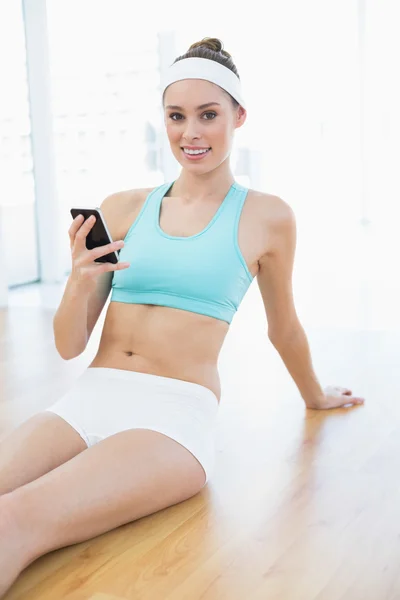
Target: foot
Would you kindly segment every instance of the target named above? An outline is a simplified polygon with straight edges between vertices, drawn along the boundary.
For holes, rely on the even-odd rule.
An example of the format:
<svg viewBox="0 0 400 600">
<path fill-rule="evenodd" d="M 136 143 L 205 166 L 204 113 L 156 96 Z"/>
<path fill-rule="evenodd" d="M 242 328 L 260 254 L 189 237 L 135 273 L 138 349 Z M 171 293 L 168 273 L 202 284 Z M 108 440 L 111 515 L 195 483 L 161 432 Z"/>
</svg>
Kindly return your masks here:
<svg viewBox="0 0 400 600">
<path fill-rule="evenodd" d="M 10 505 L 7 494 L 0 497 L 0 598 L 3 598 L 6 593 L 27 565 L 26 560 L 22 536 L 19 532 L 12 511 L 8 509 Z"/>
</svg>

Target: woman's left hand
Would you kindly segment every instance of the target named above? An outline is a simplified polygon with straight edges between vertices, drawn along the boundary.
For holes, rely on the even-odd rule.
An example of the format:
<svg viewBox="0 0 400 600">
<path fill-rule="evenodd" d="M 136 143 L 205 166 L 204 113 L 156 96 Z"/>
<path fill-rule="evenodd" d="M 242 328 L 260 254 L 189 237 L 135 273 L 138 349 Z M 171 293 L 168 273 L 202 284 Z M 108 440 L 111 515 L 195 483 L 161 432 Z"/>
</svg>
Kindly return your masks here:
<svg viewBox="0 0 400 600">
<path fill-rule="evenodd" d="M 352 395 L 352 390 L 344 387 L 336 386 L 328 386 L 324 388 L 324 397 L 322 401 L 316 406 L 307 406 L 308 408 L 323 409 L 329 409 L 342 407 L 346 405 L 355 405 L 364 404 L 365 399 L 361 397 Z"/>
</svg>

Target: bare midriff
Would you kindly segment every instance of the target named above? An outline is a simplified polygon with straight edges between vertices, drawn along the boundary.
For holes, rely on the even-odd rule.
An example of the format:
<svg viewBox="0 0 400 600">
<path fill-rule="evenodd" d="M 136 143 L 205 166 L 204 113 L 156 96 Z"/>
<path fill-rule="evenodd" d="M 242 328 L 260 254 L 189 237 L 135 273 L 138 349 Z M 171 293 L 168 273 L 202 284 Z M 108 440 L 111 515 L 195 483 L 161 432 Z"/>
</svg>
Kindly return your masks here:
<svg viewBox="0 0 400 600">
<path fill-rule="evenodd" d="M 217 364 L 220 351 L 229 327 L 227 322 L 210 317 L 174 308 L 152 305 L 131 304 L 111 301 L 107 310 L 98 351 L 89 368 L 104 367 L 128 370 L 183 380 L 201 385 L 211 390 L 220 402 L 221 392 L 220 379 Z"/>
<path fill-rule="evenodd" d="M 89 367 L 104 367 L 128 370 L 183 380 L 201 385 L 212 391 L 220 402 L 221 388 L 217 362 L 223 343 L 230 326 L 228 322 L 212 317 L 166 306 L 135 304 L 111 301 L 107 310 L 98 351 Z M 252 276 L 256 277 L 259 267 L 258 259 L 265 252 L 267 224 L 264 215 L 267 203 L 265 196 L 250 190 L 240 221 L 238 240 L 240 248 Z M 204 229 L 215 213 L 216 206 L 200 207 L 197 216 L 189 220 L 188 207 L 178 199 L 166 196 L 163 200 L 160 216 L 160 227 L 170 235 L 193 235 Z M 121 237 L 114 239 L 123 239 L 130 226 L 134 221 L 150 190 L 146 190 L 142 195 L 139 202 L 132 202 L 126 217 Z"/>
</svg>

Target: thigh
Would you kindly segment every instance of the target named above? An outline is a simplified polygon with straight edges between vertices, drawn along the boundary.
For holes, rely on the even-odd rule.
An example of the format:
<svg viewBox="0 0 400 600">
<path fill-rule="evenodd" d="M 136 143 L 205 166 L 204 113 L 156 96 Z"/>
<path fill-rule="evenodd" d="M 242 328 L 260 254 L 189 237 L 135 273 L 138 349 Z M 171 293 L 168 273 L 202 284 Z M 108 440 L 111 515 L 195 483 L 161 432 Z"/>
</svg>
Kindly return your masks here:
<svg viewBox="0 0 400 600">
<path fill-rule="evenodd" d="M 177 442 L 157 432 L 137 429 L 129 429 L 106 438 L 32 482 L 3 497 L 1 504 L 1 509 L 9 521 L 9 535 L 18 532 L 18 545 L 23 540 L 23 549 L 20 564 L 28 565 L 47 552 L 87 540 L 127 523 L 187 500 L 200 491 L 204 481 L 204 477 L 201 466 L 191 454 Z M 183 515 L 183 521 L 199 510 L 196 506 Z"/>
<path fill-rule="evenodd" d="M 53 550 L 90 539 L 122 525 L 131 522 L 189 499 L 200 491 L 204 483 L 204 474 L 197 460 L 179 444 L 165 435 L 151 430 L 133 429 L 114 434 L 91 446 L 80 454 L 29 484 L 14 491 L 2 505 L 9 508 L 11 516 L 20 530 L 26 544 L 29 561 Z"/>
<path fill-rule="evenodd" d="M 181 454 L 187 455 L 205 477 L 207 481 L 213 469 L 215 457 L 214 434 L 214 426 L 218 408 L 218 402 L 214 394 L 208 389 L 191 382 L 136 372 L 109 368 L 88 368 L 62 398 L 49 408 L 65 420 L 80 433 L 87 446 L 91 447 L 111 436 L 126 430 L 144 429 L 162 434 L 180 448 Z"/>
<path fill-rule="evenodd" d="M 6 493 L 34 480 L 72 458 L 87 448 L 87 444 L 72 426 L 59 416 L 50 412 L 42 412 L 33 416 L 0 439 L 0 495 Z"/>
</svg>

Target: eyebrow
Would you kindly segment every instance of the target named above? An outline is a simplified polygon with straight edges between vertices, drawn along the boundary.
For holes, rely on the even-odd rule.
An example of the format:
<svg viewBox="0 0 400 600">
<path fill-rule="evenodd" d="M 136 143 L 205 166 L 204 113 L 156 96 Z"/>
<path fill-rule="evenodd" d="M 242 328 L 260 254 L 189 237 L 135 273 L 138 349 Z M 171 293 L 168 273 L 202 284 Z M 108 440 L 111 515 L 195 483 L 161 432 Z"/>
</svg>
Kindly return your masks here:
<svg viewBox="0 0 400 600">
<path fill-rule="evenodd" d="M 208 102 L 210 103 L 203 104 L 199 106 L 198 106 L 196 110 L 200 110 L 211 106 L 216 105 L 220 106 L 220 104 L 216 102 Z M 167 109 L 184 110 L 183 107 L 176 105 L 169 105 L 165 107 Z"/>
</svg>

